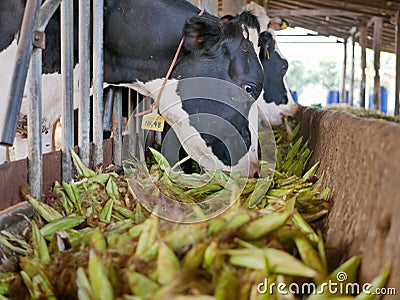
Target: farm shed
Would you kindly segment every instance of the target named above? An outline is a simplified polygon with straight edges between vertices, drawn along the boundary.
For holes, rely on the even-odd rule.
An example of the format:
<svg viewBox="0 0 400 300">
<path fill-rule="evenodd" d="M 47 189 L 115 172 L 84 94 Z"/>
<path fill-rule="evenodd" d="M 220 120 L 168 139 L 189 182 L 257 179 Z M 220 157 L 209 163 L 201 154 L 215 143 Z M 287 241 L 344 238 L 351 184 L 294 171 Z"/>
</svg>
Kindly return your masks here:
<svg viewBox="0 0 400 300">
<path fill-rule="evenodd" d="M 265 7 L 270 17 L 279 16 L 288 19 L 292 27 L 300 27 L 312 30 L 323 36 L 332 36 L 341 38 L 345 41 L 344 46 L 344 62 L 346 61 L 346 47 L 349 42 L 353 51 L 349 67 L 344 63 L 342 84 L 340 94 L 340 102 L 345 102 L 345 94 L 346 88 L 343 83 L 347 73 L 350 73 L 351 82 L 348 88 L 350 94 L 349 97 L 351 102 L 360 99 L 360 106 L 365 108 L 366 90 L 365 92 L 366 80 L 365 70 L 366 66 L 366 48 L 374 49 L 374 65 L 375 75 L 374 80 L 373 103 L 375 109 L 379 109 L 380 101 L 380 78 L 379 74 L 380 64 L 380 51 L 396 53 L 396 62 L 395 115 L 399 115 L 400 71 L 400 64 L 399 60 L 400 52 L 399 13 L 400 5 L 399 1 L 375 1 L 371 0 L 361 1 L 348 1 L 330 0 L 322 2 L 311 0 L 302 1 L 280 0 L 253 1 Z M 361 84 L 360 95 L 353 95 L 354 89 L 354 42 L 359 43 L 362 49 L 361 60 Z M 232 7 L 235 9 L 247 1 L 228 1 L 224 0 L 219 3 L 221 11 L 232 13 Z"/>
<path fill-rule="evenodd" d="M 363 261 L 360 276 L 360 282 L 369 282 L 381 271 L 381 267 L 388 261 L 392 261 L 392 273 L 387 286 L 400 289 L 400 260 L 397 254 L 400 249 L 400 239 L 398 233 L 400 229 L 399 212 L 400 198 L 397 187 L 397 175 L 400 170 L 400 155 L 398 147 L 400 132 L 398 125 L 379 120 L 366 120 L 344 113 L 323 111 L 318 109 L 301 107 L 298 114 L 304 136 L 310 140 L 310 147 L 313 152 L 310 163 L 322 162 L 317 174 L 324 173 L 325 185 L 332 187 L 332 205 L 330 214 L 323 222 L 324 234 L 328 244 L 344 251 L 334 255 L 337 260 L 342 260 L 353 255 L 361 255 Z M 398 112 L 400 77 L 399 47 L 399 34 L 398 30 L 400 4 L 395 1 L 326 1 L 322 3 L 315 1 L 258 1 L 268 10 L 270 16 L 278 15 L 287 18 L 292 26 L 298 26 L 314 30 L 323 35 L 331 35 L 360 42 L 364 46 L 375 50 L 376 87 L 374 95 L 375 106 L 379 104 L 379 50 L 397 53 L 397 66 L 396 103 Z M 19 191 L 27 186 L 28 160 L 0 165 L 0 190 L 4 191 L 1 196 L 2 226 L 6 226 L 15 221 L 16 212 L 26 212 L 26 205 L 19 198 Z M 43 156 L 43 191 L 51 186 L 54 180 L 62 180 L 61 161 L 61 151 Z M 219 14 L 234 13 L 231 7 L 239 8 L 244 2 L 232 1 L 218 1 Z M 112 162 L 113 140 L 106 140 L 104 148 L 104 163 Z M 211 10 L 216 10 L 214 1 L 203 1 L 203 5 Z M 388 296 L 384 299 L 396 299 L 396 296 Z M 114 153 L 119 149 L 114 147 Z"/>
</svg>

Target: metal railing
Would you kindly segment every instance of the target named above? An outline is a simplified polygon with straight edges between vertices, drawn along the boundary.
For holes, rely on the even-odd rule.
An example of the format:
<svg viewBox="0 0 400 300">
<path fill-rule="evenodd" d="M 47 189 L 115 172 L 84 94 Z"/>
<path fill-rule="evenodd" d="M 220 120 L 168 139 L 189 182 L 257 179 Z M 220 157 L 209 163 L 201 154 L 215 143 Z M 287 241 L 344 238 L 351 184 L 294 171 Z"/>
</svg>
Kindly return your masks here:
<svg viewBox="0 0 400 300">
<path fill-rule="evenodd" d="M 61 57 L 62 97 L 63 101 L 62 110 L 62 180 L 69 181 L 73 175 L 72 161 L 70 151 L 74 146 L 74 119 L 73 102 L 78 100 L 73 98 L 74 40 L 74 9 L 79 9 L 79 66 L 80 70 L 79 87 L 79 112 L 78 139 L 79 154 L 84 164 L 89 165 L 92 157 L 93 167 L 103 163 L 103 123 L 110 123 L 112 116 L 113 148 L 113 161 L 116 166 L 122 166 L 122 92 L 120 87 L 107 98 L 104 119 L 103 111 L 103 0 L 92 0 L 94 1 L 79 0 L 79 6 L 74 8 L 74 0 L 47 0 L 40 6 L 41 0 L 28 0 L 26 6 L 20 34 L 16 62 L 7 103 L 7 116 L 4 122 L 3 130 L 0 134 L 0 144 L 7 145 L 12 145 L 14 140 L 22 98 L 29 68 L 29 104 L 28 127 L 29 151 L 28 157 L 29 171 L 28 177 L 31 196 L 40 199 L 42 194 L 42 146 L 41 124 L 42 117 L 41 80 L 42 50 L 39 43 L 44 40 L 44 31 L 49 21 L 58 7 L 60 7 L 61 15 Z M 93 145 L 91 154 L 90 101 L 90 64 L 92 60 L 93 66 Z M 91 8 L 93 13 L 92 18 L 93 29 L 91 32 L 91 24 L 90 20 Z M 91 54 L 89 44 L 93 45 Z"/>
</svg>

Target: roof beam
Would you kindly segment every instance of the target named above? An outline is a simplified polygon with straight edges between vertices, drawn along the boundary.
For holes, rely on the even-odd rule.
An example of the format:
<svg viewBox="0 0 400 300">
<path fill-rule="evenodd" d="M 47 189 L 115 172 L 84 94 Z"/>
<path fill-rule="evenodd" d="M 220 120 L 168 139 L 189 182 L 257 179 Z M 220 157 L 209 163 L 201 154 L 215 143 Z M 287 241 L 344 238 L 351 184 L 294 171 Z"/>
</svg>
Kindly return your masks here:
<svg viewBox="0 0 400 300">
<path fill-rule="evenodd" d="M 345 11 L 337 9 L 271 9 L 273 10 L 268 10 L 268 15 L 271 16 L 358 16 L 362 14 L 363 13 Z"/>
</svg>

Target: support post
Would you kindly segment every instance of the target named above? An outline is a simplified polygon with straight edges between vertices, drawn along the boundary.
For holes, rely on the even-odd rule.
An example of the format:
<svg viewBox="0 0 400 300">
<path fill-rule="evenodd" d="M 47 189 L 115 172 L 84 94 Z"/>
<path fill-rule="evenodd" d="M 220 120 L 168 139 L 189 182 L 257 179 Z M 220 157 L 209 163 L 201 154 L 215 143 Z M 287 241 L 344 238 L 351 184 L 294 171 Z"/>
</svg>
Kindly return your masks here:
<svg viewBox="0 0 400 300">
<path fill-rule="evenodd" d="M 63 141 L 62 148 L 62 181 L 70 181 L 72 178 L 72 161 L 70 151 L 74 145 L 74 138 L 73 134 L 74 130 L 73 117 L 73 64 L 74 60 L 73 51 L 73 0 L 63 0 L 61 3 L 61 64 L 62 86 L 62 98 L 64 102 L 62 109 L 62 119 L 63 123 L 62 130 Z"/>
<path fill-rule="evenodd" d="M 30 189 L 30 195 L 34 198 L 41 199 L 43 188 L 43 170 L 42 141 L 42 49 L 45 45 L 44 41 L 45 37 L 44 32 L 49 21 L 60 4 L 60 0 L 48 0 L 41 6 L 35 28 L 34 37 L 34 46 L 31 57 L 28 75 L 29 88 L 28 93 L 28 150 L 28 178 Z"/>
<path fill-rule="evenodd" d="M 396 11 L 395 28 L 395 38 L 396 66 L 396 74 L 395 95 L 395 100 L 394 115 L 398 116 L 399 114 L 399 110 L 400 102 L 399 104 L 400 98 L 399 100 L 400 92 L 400 11 Z"/>
<path fill-rule="evenodd" d="M 78 131 L 78 138 L 79 154 L 82 161 L 86 166 L 89 166 L 90 158 L 90 47 L 87 46 L 90 45 L 90 1 L 84 0 L 80 0 L 79 3 L 79 74 L 80 78 L 79 91 L 79 108 L 78 112 L 79 116 Z"/>
<path fill-rule="evenodd" d="M 93 151 L 93 166 L 95 167 L 103 162 L 103 14 L 104 0 L 94 0 L 93 7 L 93 29 L 93 142 L 94 146 Z"/>
<path fill-rule="evenodd" d="M 122 88 L 116 88 L 115 95 L 113 111 L 113 162 L 116 167 L 121 167 L 122 163 Z"/>
<path fill-rule="evenodd" d="M 343 72 L 342 76 L 341 85 L 340 102 L 342 103 L 345 103 L 346 91 L 346 83 L 347 65 L 347 38 L 344 42 L 344 47 L 343 66 Z"/>
<path fill-rule="evenodd" d="M 373 106 L 374 110 L 380 110 L 381 108 L 380 93 L 380 53 L 381 49 L 382 31 L 383 21 L 381 17 L 373 17 L 374 19 L 374 34 L 373 39 L 374 61 L 374 69 L 375 73 L 374 80 Z"/>
<path fill-rule="evenodd" d="M 42 99 L 41 91 L 42 59 L 42 49 L 38 48 L 34 48 L 32 53 L 28 75 L 29 84 L 29 88 L 28 107 L 29 105 L 28 118 L 28 174 L 30 190 L 30 195 L 36 199 L 41 199 L 42 191 L 42 130 L 41 132 L 42 124 Z"/>
<path fill-rule="evenodd" d="M 351 71 L 350 80 L 349 99 L 349 105 L 352 106 L 354 105 L 354 89 L 355 71 L 355 37 L 354 33 L 352 33 L 351 38 L 351 48 L 352 46 L 351 55 Z"/>
<path fill-rule="evenodd" d="M 366 94 L 366 60 L 367 30 L 367 26 L 363 26 L 359 28 L 360 36 L 360 40 L 359 38 L 361 49 L 361 74 L 360 93 L 360 107 L 365 108 Z"/>
</svg>

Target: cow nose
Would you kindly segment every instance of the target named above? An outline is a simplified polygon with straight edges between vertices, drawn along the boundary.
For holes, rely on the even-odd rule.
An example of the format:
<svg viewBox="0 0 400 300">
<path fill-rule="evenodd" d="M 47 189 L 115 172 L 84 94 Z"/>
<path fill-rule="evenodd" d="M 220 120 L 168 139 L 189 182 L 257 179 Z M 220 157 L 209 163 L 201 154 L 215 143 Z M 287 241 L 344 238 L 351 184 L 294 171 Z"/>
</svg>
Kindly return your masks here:
<svg viewBox="0 0 400 300">
<path fill-rule="evenodd" d="M 250 175 L 249 177 L 257 178 L 261 178 L 262 177 L 261 172 L 261 167 L 259 163 L 257 162 L 255 162 L 251 164 L 249 175 Z"/>
</svg>

